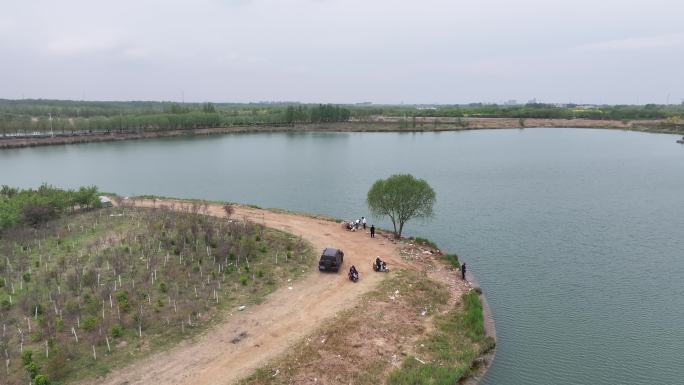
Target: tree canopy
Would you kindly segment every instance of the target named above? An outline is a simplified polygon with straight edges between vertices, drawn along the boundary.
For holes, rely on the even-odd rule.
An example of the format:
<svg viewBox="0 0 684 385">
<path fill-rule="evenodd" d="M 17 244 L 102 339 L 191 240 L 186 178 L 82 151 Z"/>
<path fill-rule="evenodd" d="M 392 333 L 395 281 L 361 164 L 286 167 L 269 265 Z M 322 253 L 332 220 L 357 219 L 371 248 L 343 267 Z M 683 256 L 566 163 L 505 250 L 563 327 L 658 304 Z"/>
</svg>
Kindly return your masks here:
<svg viewBox="0 0 684 385">
<path fill-rule="evenodd" d="M 384 179 L 377 180 L 368 191 L 367 198 L 367 204 L 371 213 L 377 217 L 388 216 L 394 225 L 394 237 L 400 239 L 405 223 L 412 218 L 427 218 L 433 216 L 433 206 L 436 199 L 436 194 L 430 185 L 424 179 L 417 179 L 409 174 L 397 174 Z"/>
</svg>

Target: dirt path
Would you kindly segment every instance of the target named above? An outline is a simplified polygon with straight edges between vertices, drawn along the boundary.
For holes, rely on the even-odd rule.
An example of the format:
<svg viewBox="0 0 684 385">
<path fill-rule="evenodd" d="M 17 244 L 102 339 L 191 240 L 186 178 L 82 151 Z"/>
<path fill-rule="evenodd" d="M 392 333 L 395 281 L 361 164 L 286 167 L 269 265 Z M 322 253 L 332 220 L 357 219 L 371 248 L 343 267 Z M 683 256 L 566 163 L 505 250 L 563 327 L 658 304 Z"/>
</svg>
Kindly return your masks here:
<svg viewBox="0 0 684 385">
<path fill-rule="evenodd" d="M 329 246 L 340 248 L 345 252 L 344 270 L 355 264 L 362 278 L 354 285 L 347 280 L 345 271 L 335 274 L 322 274 L 314 269 L 291 286 L 282 288 L 271 294 L 263 304 L 227 316 L 226 320 L 195 340 L 182 343 L 169 351 L 158 353 L 130 366 L 114 371 L 105 378 L 91 382 L 104 385 L 125 384 L 231 384 L 282 353 L 294 342 L 300 339 L 315 329 L 321 321 L 355 304 L 361 294 L 373 289 L 385 275 L 372 273 L 371 264 L 377 255 L 387 260 L 391 267 L 408 266 L 402 261 L 395 244 L 382 237 L 370 238 L 366 232 L 347 232 L 338 223 L 299 215 L 272 212 L 264 210 L 236 206 L 233 217 L 246 219 L 297 235 L 312 243 L 317 251 Z M 134 205 L 148 207 L 171 206 L 175 209 L 181 209 L 191 204 L 169 201 L 135 200 Z M 208 205 L 208 214 L 216 216 L 225 216 L 221 205 Z M 246 336 L 237 343 L 230 342 L 239 335 Z"/>
</svg>

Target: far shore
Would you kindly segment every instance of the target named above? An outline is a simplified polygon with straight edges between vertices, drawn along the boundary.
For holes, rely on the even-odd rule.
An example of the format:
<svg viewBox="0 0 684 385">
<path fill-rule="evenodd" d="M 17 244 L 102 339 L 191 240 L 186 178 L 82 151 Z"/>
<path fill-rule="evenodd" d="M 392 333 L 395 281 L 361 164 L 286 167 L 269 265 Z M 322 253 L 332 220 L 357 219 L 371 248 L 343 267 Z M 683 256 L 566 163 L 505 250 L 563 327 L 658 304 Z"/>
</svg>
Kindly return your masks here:
<svg viewBox="0 0 684 385">
<path fill-rule="evenodd" d="M 656 120 L 630 121 L 574 119 L 542 119 L 532 118 L 528 119 L 508 118 L 442 118 L 424 117 L 409 121 L 396 117 L 376 117 L 369 121 L 354 121 L 335 123 L 281 125 L 260 125 L 172 130 L 121 132 L 55 133 L 55 135 L 25 136 L 0 136 L 0 149 L 97 142 L 101 142 L 186 136 L 200 136 L 245 133 L 285 133 L 308 132 L 427 132 L 460 131 L 490 129 L 558 128 L 612 129 L 655 133 L 684 134 L 684 124 L 669 124 Z"/>
</svg>

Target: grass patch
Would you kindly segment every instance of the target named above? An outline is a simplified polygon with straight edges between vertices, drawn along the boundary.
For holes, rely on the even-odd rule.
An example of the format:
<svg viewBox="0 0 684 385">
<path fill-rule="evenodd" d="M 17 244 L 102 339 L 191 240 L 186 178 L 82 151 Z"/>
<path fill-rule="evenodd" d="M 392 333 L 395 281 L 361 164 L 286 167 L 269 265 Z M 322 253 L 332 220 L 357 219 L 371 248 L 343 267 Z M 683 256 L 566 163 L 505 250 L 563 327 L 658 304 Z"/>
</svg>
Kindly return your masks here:
<svg viewBox="0 0 684 385">
<path fill-rule="evenodd" d="M 444 254 L 442 257 L 449 265 L 456 269 L 460 269 L 460 263 L 458 255 L 454 254 Z"/>
<path fill-rule="evenodd" d="M 425 238 L 419 237 L 411 237 L 413 238 L 409 238 L 414 241 L 414 243 L 429 247 L 434 249 L 439 250 L 439 248 L 436 243 L 433 242 Z"/>
<path fill-rule="evenodd" d="M 400 368 L 391 373 L 387 379 L 389 385 L 454 384 L 461 378 L 468 375 L 474 359 L 482 353 L 491 349 L 494 343 L 493 339 L 484 337 L 484 321 L 481 302 L 477 293 L 471 291 L 463 295 L 462 308 L 453 309 L 446 314 L 435 316 L 434 320 L 435 330 L 421 342 L 421 348 L 417 353 L 421 355 L 421 360 L 413 356 L 405 359 Z"/>
</svg>

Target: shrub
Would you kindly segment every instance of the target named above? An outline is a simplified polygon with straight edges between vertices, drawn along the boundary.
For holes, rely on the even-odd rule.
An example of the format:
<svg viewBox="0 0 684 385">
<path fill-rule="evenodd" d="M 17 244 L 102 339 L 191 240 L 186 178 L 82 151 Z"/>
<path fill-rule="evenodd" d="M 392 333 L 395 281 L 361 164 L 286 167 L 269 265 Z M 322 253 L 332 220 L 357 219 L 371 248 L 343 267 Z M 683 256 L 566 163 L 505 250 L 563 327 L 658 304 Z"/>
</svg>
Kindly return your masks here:
<svg viewBox="0 0 684 385">
<path fill-rule="evenodd" d="M 117 325 L 112 326 L 111 331 L 111 333 L 112 337 L 117 338 L 121 337 L 123 334 L 123 328 L 122 326 L 117 324 Z"/>
<path fill-rule="evenodd" d="M 97 324 L 98 319 L 94 316 L 89 316 L 84 318 L 82 324 L 82 328 L 87 331 L 90 331 L 94 329 Z"/>
<path fill-rule="evenodd" d="M 30 282 L 31 278 L 31 274 L 27 272 L 22 275 L 22 278 L 26 283 Z"/>
<path fill-rule="evenodd" d="M 56 322 L 55 326 L 57 331 L 60 332 L 61 332 L 64 330 L 64 326 L 65 326 L 64 322 L 62 319 L 58 319 Z"/>
<path fill-rule="evenodd" d="M 240 278 L 240 282 L 242 285 L 246 285 L 247 283 L 248 277 L 245 275 L 241 275 Z"/>
<path fill-rule="evenodd" d="M 26 366 L 33 361 L 32 354 L 32 350 L 26 349 L 21 354 L 22 365 L 25 366 Z"/>
<path fill-rule="evenodd" d="M 0 308 L 5 311 L 10 309 L 11 305 L 11 304 L 9 300 L 10 299 L 4 298 L 0 302 Z"/>
<path fill-rule="evenodd" d="M 120 291 L 116 293 L 116 299 L 121 309 L 121 310 L 126 311 L 130 310 L 131 306 L 131 305 L 128 298 L 128 293 L 124 291 Z"/>
<path fill-rule="evenodd" d="M 25 368 L 27 372 L 32 379 L 36 377 L 38 373 L 39 368 L 35 362 L 32 361 L 26 365 L 25 364 Z"/>
<path fill-rule="evenodd" d="M 33 227 L 37 227 L 53 218 L 57 217 L 57 210 L 52 205 L 48 204 L 32 203 L 28 203 L 23 207 L 22 212 L 22 216 L 24 223 Z"/>
<path fill-rule="evenodd" d="M 68 357 L 67 353 L 60 348 L 55 349 L 50 351 L 49 359 L 47 361 L 45 367 L 45 371 L 48 376 L 54 380 L 58 381 L 64 378 L 68 375 L 70 367 L 68 364 L 69 357 Z"/>
<path fill-rule="evenodd" d="M 163 282 L 162 281 L 159 285 L 159 290 L 163 293 L 167 293 L 168 289 L 166 284 Z"/>
<path fill-rule="evenodd" d="M 41 374 L 42 375 L 36 375 L 33 381 L 33 384 L 36 385 L 50 385 L 50 382 L 46 376 Z"/>
</svg>

